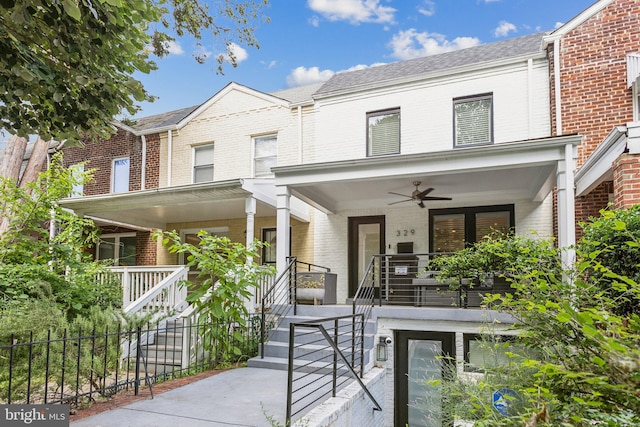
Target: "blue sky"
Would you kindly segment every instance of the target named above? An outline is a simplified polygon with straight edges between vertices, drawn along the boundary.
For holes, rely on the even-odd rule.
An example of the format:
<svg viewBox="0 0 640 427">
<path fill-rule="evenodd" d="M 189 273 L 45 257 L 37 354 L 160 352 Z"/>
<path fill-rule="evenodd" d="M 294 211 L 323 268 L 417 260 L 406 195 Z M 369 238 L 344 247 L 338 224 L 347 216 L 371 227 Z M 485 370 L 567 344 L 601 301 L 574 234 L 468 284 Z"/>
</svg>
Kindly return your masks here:
<svg viewBox="0 0 640 427">
<path fill-rule="evenodd" d="M 215 54 L 215 46 L 197 47 L 194 40 L 182 39 L 172 46 L 172 53 L 157 62 L 159 69 L 148 75 L 136 75 L 150 93 L 158 97 L 155 103 L 143 103 L 138 118 L 202 103 L 231 81 L 265 92 L 269 92 L 325 80 L 337 72 L 425 56 L 557 28 L 593 4 L 595 0 L 271 0 L 265 12 L 271 22 L 260 24 L 256 32 L 261 49 L 237 47 L 235 51 L 239 63 L 236 69 L 225 63 L 224 75 L 216 74 L 217 62 L 210 57 L 204 64 L 198 64 L 193 57 L 194 53 L 206 49 L 207 53 Z"/>
</svg>

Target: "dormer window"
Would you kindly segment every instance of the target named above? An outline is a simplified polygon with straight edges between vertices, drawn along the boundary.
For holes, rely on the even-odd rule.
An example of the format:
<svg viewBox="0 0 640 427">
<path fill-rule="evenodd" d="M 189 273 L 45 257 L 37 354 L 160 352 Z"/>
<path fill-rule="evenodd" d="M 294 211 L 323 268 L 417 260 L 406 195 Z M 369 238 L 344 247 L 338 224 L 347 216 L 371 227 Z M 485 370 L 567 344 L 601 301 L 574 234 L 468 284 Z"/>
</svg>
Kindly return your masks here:
<svg viewBox="0 0 640 427">
<path fill-rule="evenodd" d="M 400 153 L 400 108 L 386 110 L 367 113 L 367 157 Z"/>
<path fill-rule="evenodd" d="M 454 147 L 460 147 L 481 144 L 489 144 L 493 143 L 493 115 L 492 94 L 483 94 L 469 97 L 457 98 L 453 100 L 454 126 Z"/>
</svg>

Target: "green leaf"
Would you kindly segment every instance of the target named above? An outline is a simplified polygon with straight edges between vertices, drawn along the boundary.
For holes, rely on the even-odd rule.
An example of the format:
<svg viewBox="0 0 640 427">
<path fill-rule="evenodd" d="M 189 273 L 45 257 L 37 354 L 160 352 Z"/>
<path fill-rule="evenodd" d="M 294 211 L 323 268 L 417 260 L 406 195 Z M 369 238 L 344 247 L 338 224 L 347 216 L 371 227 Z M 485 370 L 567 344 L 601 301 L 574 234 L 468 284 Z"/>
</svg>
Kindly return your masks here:
<svg viewBox="0 0 640 427">
<path fill-rule="evenodd" d="M 558 322 L 566 323 L 570 322 L 572 319 L 571 315 L 565 312 L 561 312 L 556 315 L 556 320 L 560 321 Z"/>
<path fill-rule="evenodd" d="M 68 15 L 77 21 L 80 21 L 81 17 L 80 9 L 79 8 L 77 4 L 72 0 L 63 0 L 63 7 L 67 15 Z"/>
</svg>

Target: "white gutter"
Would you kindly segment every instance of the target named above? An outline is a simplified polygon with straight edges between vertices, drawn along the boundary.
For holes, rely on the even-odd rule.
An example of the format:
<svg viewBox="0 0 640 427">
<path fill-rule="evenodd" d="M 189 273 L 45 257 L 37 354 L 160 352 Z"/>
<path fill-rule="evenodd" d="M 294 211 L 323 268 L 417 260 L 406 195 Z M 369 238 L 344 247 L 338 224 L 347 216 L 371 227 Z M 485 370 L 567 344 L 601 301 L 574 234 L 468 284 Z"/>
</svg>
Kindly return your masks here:
<svg viewBox="0 0 640 427">
<path fill-rule="evenodd" d="M 167 159 L 168 163 L 167 168 L 167 187 L 171 187 L 172 163 L 172 130 L 168 130 L 167 134 L 168 136 L 168 152 Z"/>
<path fill-rule="evenodd" d="M 560 47 L 560 43 L 561 39 L 557 39 L 553 41 L 554 45 L 554 77 L 555 99 L 556 123 L 556 136 L 562 135 L 562 114 L 561 110 L 560 69 L 560 52 L 559 54 Z"/>
<path fill-rule="evenodd" d="M 298 134 L 299 154 L 298 163 L 303 163 L 303 135 L 302 122 L 303 124 L 302 115 L 302 106 L 299 105 L 297 108 L 298 130 Z"/>
<path fill-rule="evenodd" d="M 141 167 L 141 184 L 140 189 L 145 191 L 146 187 L 146 158 L 147 154 L 146 139 L 145 135 L 141 135 L 142 146 Z"/>
<path fill-rule="evenodd" d="M 120 227 L 127 228 L 135 230 L 153 232 L 159 229 L 154 228 L 139 226 L 126 223 L 118 221 L 101 218 L 87 215 L 85 218 L 90 219 L 95 222 L 99 222 Z"/>
<path fill-rule="evenodd" d="M 528 111 L 528 115 L 527 132 L 528 138 L 532 137 L 531 133 L 533 118 L 533 112 L 534 108 L 533 101 L 534 96 L 533 89 L 533 59 L 530 58 L 528 61 L 527 80 L 527 85 Z"/>
</svg>

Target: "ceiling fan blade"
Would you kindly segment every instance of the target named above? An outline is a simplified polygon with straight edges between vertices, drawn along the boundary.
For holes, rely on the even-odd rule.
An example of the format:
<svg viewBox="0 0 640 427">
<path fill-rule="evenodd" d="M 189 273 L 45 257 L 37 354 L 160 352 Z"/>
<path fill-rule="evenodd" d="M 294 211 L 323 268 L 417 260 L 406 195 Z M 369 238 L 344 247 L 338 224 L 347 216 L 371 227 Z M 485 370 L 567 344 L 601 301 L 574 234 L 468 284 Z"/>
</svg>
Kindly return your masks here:
<svg viewBox="0 0 640 427">
<path fill-rule="evenodd" d="M 418 193 L 417 192 L 416 198 L 424 200 L 424 197 L 434 190 L 434 188 L 428 188 Z"/>
<path fill-rule="evenodd" d="M 421 208 L 425 208 L 425 205 L 422 200 L 418 203 L 419 208 L 420 207 Z"/>
<path fill-rule="evenodd" d="M 393 192 L 388 192 L 388 194 L 391 194 L 400 196 L 408 198 L 408 199 L 412 199 L 412 196 L 399 193 Z"/>
<path fill-rule="evenodd" d="M 432 196 L 428 196 L 421 199 L 422 200 L 452 200 L 452 198 L 448 197 L 442 197 Z"/>
<path fill-rule="evenodd" d="M 400 203 L 409 202 L 413 200 L 411 199 L 406 199 L 408 200 L 403 200 L 390 203 L 387 204 L 389 205 L 394 205 Z"/>
</svg>

